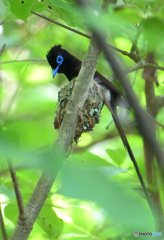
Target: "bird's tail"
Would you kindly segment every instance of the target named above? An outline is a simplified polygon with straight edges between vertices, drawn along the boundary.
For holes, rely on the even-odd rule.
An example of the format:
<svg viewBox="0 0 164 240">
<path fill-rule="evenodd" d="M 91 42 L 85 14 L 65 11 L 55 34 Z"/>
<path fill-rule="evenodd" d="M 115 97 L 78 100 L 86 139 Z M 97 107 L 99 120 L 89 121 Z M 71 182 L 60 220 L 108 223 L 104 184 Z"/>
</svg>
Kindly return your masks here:
<svg viewBox="0 0 164 240">
<path fill-rule="evenodd" d="M 123 143 L 126 149 L 128 150 L 129 146 L 127 145 L 129 145 L 124 131 L 118 118 L 115 112 L 114 114 L 112 111 L 112 116 L 117 129 Z"/>
<path fill-rule="evenodd" d="M 117 114 L 117 113 L 112 112 L 112 116 L 117 129 L 123 143 L 125 148 L 127 149 L 129 156 L 133 163 L 138 174 L 139 168 L 135 158 L 132 150 L 130 146 L 124 131 L 122 127 L 118 117 Z"/>
<path fill-rule="evenodd" d="M 132 150 L 127 139 L 124 131 L 118 118 L 117 113 L 112 111 L 112 116 L 117 129 L 123 143 L 128 152 L 129 156 L 132 161 L 137 174 L 141 184 L 146 197 L 149 202 L 149 203 L 151 206 L 147 190 L 141 174 L 136 160 Z"/>
</svg>

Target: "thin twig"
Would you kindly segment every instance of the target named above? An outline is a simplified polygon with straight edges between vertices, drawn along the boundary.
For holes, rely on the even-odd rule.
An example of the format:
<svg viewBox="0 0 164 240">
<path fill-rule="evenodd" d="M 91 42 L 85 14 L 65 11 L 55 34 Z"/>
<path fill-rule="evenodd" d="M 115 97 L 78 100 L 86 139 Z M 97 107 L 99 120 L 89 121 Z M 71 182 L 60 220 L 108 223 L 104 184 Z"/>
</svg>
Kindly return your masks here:
<svg viewBox="0 0 164 240">
<path fill-rule="evenodd" d="M 68 30 L 76 33 L 90 39 L 91 37 L 87 34 L 81 32 L 73 28 L 67 26 L 58 22 L 47 17 L 41 14 L 34 11 L 32 11 L 30 12 L 50 22 L 55 24 Z"/>
<path fill-rule="evenodd" d="M 8 160 L 8 164 L 10 172 L 10 173 L 12 180 L 15 193 L 18 206 L 19 212 L 19 214 L 20 218 L 24 218 L 25 216 L 25 211 L 24 207 L 23 200 L 19 186 L 18 180 L 16 174 L 16 173 L 12 164 L 11 160 Z"/>
<path fill-rule="evenodd" d="M 143 26 L 142 20 L 139 25 L 137 30 L 136 35 L 133 41 L 130 53 L 132 53 L 136 52 L 136 53 L 139 57 L 140 59 L 138 60 L 141 60 L 140 53 L 137 46 L 139 38 L 142 32 L 142 24 Z M 148 6 L 148 4 L 146 4 L 145 11 L 143 12 L 145 12 Z"/>
<path fill-rule="evenodd" d="M 2 234 L 3 240 L 8 240 L 8 239 L 5 227 L 3 219 L 2 211 L 1 206 L 1 202 L 0 205 L 0 226 Z"/>
<path fill-rule="evenodd" d="M 137 70 L 142 69 L 146 67 L 151 67 L 159 70 L 164 71 L 164 67 L 154 64 L 148 63 L 143 60 L 140 61 L 134 65 L 130 67 L 125 70 L 125 74 L 128 74 Z M 113 75 L 107 79 L 112 82 L 117 78 L 115 77 L 117 76 Z"/>
<path fill-rule="evenodd" d="M 11 63 L 17 63 L 22 62 L 26 62 L 35 61 L 33 62 L 37 61 L 35 62 L 39 61 L 46 62 L 46 60 L 42 59 L 24 59 L 22 60 L 14 60 L 8 61 L 0 62 L 0 65 Z"/>
<path fill-rule="evenodd" d="M 0 51 L 0 58 L 6 46 L 6 44 L 3 44 L 3 45 Z"/>
<path fill-rule="evenodd" d="M 131 52 L 135 52 L 140 56 L 137 45 L 139 38 L 142 32 L 141 30 L 142 26 L 142 23 L 140 23 L 136 33 L 136 35 L 133 41 L 131 49 Z"/>
<path fill-rule="evenodd" d="M 128 68 L 127 69 L 125 72 L 126 74 L 127 72 L 127 74 L 137 70 L 141 69 L 145 67 L 152 67 L 159 70 L 164 71 L 164 67 L 162 66 L 157 65 L 155 64 L 147 63 L 143 60 L 140 61 L 133 66 L 132 66 Z M 15 60 L 0 62 L 0 65 L 11 63 L 27 62 L 33 61 L 36 62 L 34 61 L 48 62 L 44 59 L 23 59 L 21 60 Z M 112 81 L 116 78 L 113 76 L 112 76 L 110 77 L 110 81 Z M 111 48 L 115 49 L 113 48 L 116 48 L 112 46 Z M 117 50 L 118 52 L 118 49 Z"/>
<path fill-rule="evenodd" d="M 151 63 L 147 63 L 143 60 L 141 60 L 141 61 L 134 65 L 135 66 L 129 67 L 126 71 L 126 73 L 130 73 L 137 70 L 147 67 L 151 67 L 159 70 L 164 71 L 164 67 L 162 66 L 160 66 L 156 64 Z"/>
<path fill-rule="evenodd" d="M 55 24 L 68 30 L 80 35 L 89 39 L 91 39 L 91 36 L 87 34 L 81 32 L 77 30 L 67 26 L 51 19 L 41 14 L 34 11 L 32 11 L 30 12 L 50 22 Z M 129 53 L 126 51 L 120 49 L 109 44 L 107 44 L 108 46 L 109 47 L 118 52 L 124 55 L 129 57 L 130 58 L 134 61 L 137 62 L 140 60 L 140 56 L 139 58 L 138 55 L 134 54 L 133 52 Z"/>
</svg>

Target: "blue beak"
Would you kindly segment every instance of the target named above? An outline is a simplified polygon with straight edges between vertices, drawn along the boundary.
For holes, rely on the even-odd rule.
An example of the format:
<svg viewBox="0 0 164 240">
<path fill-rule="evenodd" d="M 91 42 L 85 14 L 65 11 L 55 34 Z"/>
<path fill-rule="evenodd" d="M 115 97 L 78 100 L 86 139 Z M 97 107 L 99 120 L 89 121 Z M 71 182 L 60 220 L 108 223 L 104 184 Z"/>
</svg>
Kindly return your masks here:
<svg viewBox="0 0 164 240">
<path fill-rule="evenodd" d="M 53 79 L 57 73 L 59 69 L 59 64 L 54 71 L 53 69 Z"/>
<path fill-rule="evenodd" d="M 54 78 L 59 69 L 60 65 L 62 64 L 64 59 L 63 58 L 61 55 L 58 55 L 57 60 L 56 58 L 56 63 L 57 61 L 58 65 L 55 70 L 54 68 L 53 70 L 53 78 Z"/>
</svg>

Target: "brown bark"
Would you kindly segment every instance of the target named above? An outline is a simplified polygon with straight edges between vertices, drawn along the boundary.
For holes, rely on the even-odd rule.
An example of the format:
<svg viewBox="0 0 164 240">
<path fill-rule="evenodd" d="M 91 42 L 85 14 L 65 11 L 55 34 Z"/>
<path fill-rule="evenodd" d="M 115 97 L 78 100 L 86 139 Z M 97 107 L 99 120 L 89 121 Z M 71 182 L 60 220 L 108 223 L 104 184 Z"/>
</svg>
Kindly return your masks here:
<svg viewBox="0 0 164 240">
<path fill-rule="evenodd" d="M 158 228 L 164 227 L 163 226 L 163 211 L 161 202 L 160 197 L 158 179 L 157 172 L 157 168 L 155 165 L 155 160 L 154 155 L 151 148 L 149 146 L 145 140 L 143 140 L 144 148 L 144 152 L 146 172 L 147 184 L 150 190 L 151 194 L 151 198 L 154 204 L 156 212 L 158 216 Z M 147 111 L 155 120 L 159 110 L 158 106 L 157 97 L 155 96 L 154 81 L 158 86 L 157 69 L 150 67 L 145 67 L 143 73 L 143 77 L 145 81 L 145 87 L 146 107 Z M 153 53 L 149 53 L 146 58 L 146 62 L 156 64 L 155 62 Z M 156 138 L 156 129 L 155 124 L 156 123 L 152 122 L 152 132 L 154 136 L 155 140 Z"/>
</svg>

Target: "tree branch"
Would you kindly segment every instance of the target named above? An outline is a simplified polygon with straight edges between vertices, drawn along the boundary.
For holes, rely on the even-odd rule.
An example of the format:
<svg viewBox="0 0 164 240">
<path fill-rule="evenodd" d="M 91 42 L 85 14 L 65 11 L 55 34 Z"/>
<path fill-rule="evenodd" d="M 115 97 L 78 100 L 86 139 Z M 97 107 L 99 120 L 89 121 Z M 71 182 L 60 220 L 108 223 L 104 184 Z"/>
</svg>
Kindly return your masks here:
<svg viewBox="0 0 164 240">
<path fill-rule="evenodd" d="M 154 191 L 154 187 L 155 189 L 159 189 L 158 184 L 156 172 L 157 170 L 155 166 L 154 155 L 153 151 L 152 150 L 147 143 L 145 139 L 143 140 L 144 146 L 145 164 L 146 168 L 146 172 L 147 182 L 151 192 L 152 192 L 151 197 L 155 207 L 159 220 L 158 226 L 160 226 L 160 230 L 163 226 L 163 211 L 159 192 L 158 190 Z M 149 115 L 156 119 L 157 113 L 158 115 L 158 110 L 159 110 L 157 105 L 154 87 L 154 82 L 158 82 L 156 69 L 151 67 L 145 67 L 143 71 L 143 77 L 145 81 L 145 88 L 146 104 L 146 108 Z M 146 59 L 147 63 L 153 63 L 155 64 L 154 54 L 152 53 L 148 53 Z M 154 134 L 154 139 L 156 139 L 156 133 L 155 122 L 152 122 L 152 129 L 151 129 L 153 136 Z"/>
<path fill-rule="evenodd" d="M 34 11 L 31 11 L 31 13 L 36 15 L 39 16 L 39 17 L 44 19 L 59 26 L 64 28 L 68 30 L 78 34 L 87 38 L 91 39 L 91 37 L 87 34 L 81 32 L 73 28 L 67 26 L 58 22 L 47 17 L 41 14 Z"/>
<path fill-rule="evenodd" d="M 82 64 L 81 70 L 76 80 L 76 83 L 73 90 L 70 101 L 67 105 L 67 107 L 62 124 L 59 130 L 55 147 L 58 149 L 59 147 L 65 151 L 63 152 L 67 152 L 72 143 L 73 139 L 75 135 L 75 131 L 77 122 L 77 112 L 82 106 L 86 99 L 88 92 L 90 86 L 95 72 L 98 58 L 100 54 L 100 49 L 96 45 L 93 38 L 92 39 L 85 59 Z M 44 170 L 40 179 L 39 180 L 37 185 L 29 201 L 25 208 L 25 212 L 27 217 L 21 221 L 19 217 L 19 219 L 14 233 L 11 240 L 26 240 L 31 232 L 33 225 L 43 205 L 54 182 L 59 169 L 62 163 L 62 159 L 58 167 L 54 171 L 53 175 Z"/>
<path fill-rule="evenodd" d="M 54 171 L 54 175 L 47 174 L 44 170 L 33 193 L 28 203 L 25 208 L 26 216 L 26 218 L 22 219 L 19 218 L 13 235 L 11 239 L 12 240 L 24 240 L 28 239 L 28 237 L 33 227 L 33 225 L 44 203 L 53 184 L 57 174 L 57 170 L 55 173 Z"/>
<path fill-rule="evenodd" d="M 97 46 L 94 41 L 94 39 L 92 39 L 85 59 L 84 60 L 82 64 L 82 67 L 76 81 L 73 93 L 72 92 L 71 98 L 68 104 L 67 103 L 66 111 L 64 119 L 60 128 L 60 132 L 58 135 L 58 139 L 57 137 L 58 142 L 61 142 L 61 140 L 65 135 L 65 140 L 64 145 L 65 149 L 68 149 L 68 147 L 72 142 L 72 140 L 75 134 L 75 128 L 77 124 L 77 111 L 81 109 L 87 97 L 89 89 L 92 83 L 93 76 L 96 70 L 97 62 L 98 58 L 100 54 L 100 50 Z"/>
<path fill-rule="evenodd" d="M 46 60 L 44 59 L 24 59 L 22 60 L 14 60 L 8 61 L 0 62 L 0 65 L 11 63 L 15 63 L 24 62 L 29 62 L 33 61 L 36 62 L 37 61 L 46 62 Z"/>
<path fill-rule="evenodd" d="M 18 207 L 19 211 L 19 215 L 20 219 L 25 218 L 25 213 L 23 201 L 21 193 L 19 186 L 18 180 L 14 169 L 12 164 L 11 160 L 8 160 L 8 164 L 10 172 L 11 178 L 12 180 L 15 193 Z"/>
<path fill-rule="evenodd" d="M 150 63 L 148 63 L 143 60 L 140 61 L 136 64 L 128 68 L 127 67 L 126 73 L 130 73 L 137 70 L 145 68 L 145 67 L 149 67 L 163 71 L 164 71 L 164 67 L 160 66 L 156 64 Z"/>
<path fill-rule="evenodd" d="M 137 70 L 144 69 L 142 68 L 149 67 L 163 71 L 164 71 L 164 67 L 154 64 L 150 63 L 148 63 L 144 60 L 140 60 L 140 61 L 136 63 L 136 64 L 132 66 L 127 68 L 125 71 L 126 74 L 128 74 Z M 113 81 L 117 78 L 115 77 L 117 76 L 113 75 L 109 78 L 108 79 L 109 81 Z M 162 100 L 161 101 L 162 103 Z"/>
</svg>

